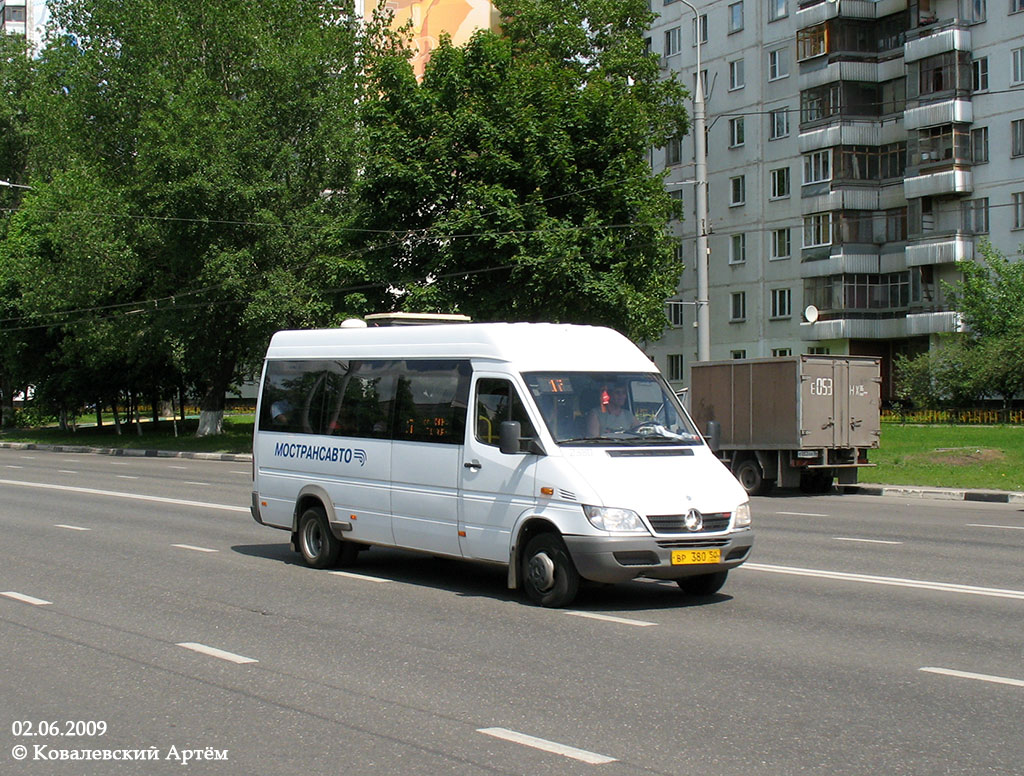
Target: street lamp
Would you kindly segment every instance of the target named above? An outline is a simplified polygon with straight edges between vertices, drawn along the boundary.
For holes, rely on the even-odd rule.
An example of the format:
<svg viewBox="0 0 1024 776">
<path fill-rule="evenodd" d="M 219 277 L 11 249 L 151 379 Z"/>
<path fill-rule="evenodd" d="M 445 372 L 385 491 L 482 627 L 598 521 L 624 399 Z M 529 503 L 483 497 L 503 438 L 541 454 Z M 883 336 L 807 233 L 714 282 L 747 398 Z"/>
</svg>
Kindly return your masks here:
<svg viewBox="0 0 1024 776">
<path fill-rule="evenodd" d="M 16 184 L 5 180 L 0 180 L 0 187 L 12 188 L 25 189 L 32 189 L 32 187 L 27 185 Z"/>
<path fill-rule="evenodd" d="M 701 74 L 701 44 L 700 15 L 697 8 L 687 0 L 679 0 L 693 12 L 695 19 L 696 59 L 696 82 L 693 95 L 693 116 L 695 155 L 695 182 L 696 234 L 697 290 L 696 298 L 697 352 L 697 362 L 710 360 L 710 328 L 708 270 L 708 246 L 707 242 L 708 226 L 706 128 L 704 84 Z"/>
</svg>

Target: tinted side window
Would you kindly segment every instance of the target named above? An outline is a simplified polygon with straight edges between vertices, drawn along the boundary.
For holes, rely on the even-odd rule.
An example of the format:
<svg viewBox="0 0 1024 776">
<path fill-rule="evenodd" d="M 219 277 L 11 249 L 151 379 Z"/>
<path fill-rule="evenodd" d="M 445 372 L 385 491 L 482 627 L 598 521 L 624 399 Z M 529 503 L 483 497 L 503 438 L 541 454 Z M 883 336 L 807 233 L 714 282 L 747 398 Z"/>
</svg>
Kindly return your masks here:
<svg viewBox="0 0 1024 776">
<path fill-rule="evenodd" d="M 393 438 L 398 440 L 432 442 L 446 444 L 463 444 L 464 438 L 471 369 L 469 361 L 445 360 L 410 360 L 398 363 L 399 367 L 395 393 Z"/>
<path fill-rule="evenodd" d="M 259 422 L 260 430 L 307 434 L 320 434 L 378 438 L 387 438 L 389 413 L 394 397 L 395 371 L 389 361 L 270 361 L 264 383 Z"/>
<path fill-rule="evenodd" d="M 518 421 L 521 425 L 521 435 L 524 439 L 536 435 L 524 405 L 512 383 L 508 380 L 496 378 L 483 378 L 478 381 L 475 406 L 475 433 L 478 440 L 486 445 L 498 446 L 500 424 L 504 421 Z"/>
</svg>

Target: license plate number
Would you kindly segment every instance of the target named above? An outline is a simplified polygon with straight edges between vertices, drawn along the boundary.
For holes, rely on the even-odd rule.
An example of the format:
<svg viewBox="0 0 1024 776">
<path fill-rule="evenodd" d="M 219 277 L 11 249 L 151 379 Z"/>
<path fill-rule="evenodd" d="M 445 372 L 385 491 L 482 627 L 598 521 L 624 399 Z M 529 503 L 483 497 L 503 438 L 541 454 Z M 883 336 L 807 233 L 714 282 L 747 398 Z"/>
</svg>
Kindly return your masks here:
<svg viewBox="0 0 1024 776">
<path fill-rule="evenodd" d="M 720 562 L 721 549 L 700 549 L 698 550 L 676 550 L 671 552 L 671 565 L 677 565 L 704 564 L 716 564 Z"/>
</svg>

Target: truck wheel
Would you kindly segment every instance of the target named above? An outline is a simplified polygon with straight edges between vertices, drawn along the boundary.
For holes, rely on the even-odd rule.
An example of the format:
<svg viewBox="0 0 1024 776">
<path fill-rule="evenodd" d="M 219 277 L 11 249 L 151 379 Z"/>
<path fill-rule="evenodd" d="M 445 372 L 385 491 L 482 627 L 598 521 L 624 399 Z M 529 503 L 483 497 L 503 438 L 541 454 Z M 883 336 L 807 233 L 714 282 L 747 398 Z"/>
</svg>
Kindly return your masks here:
<svg viewBox="0 0 1024 776">
<path fill-rule="evenodd" d="M 306 564 L 313 568 L 321 569 L 331 567 L 337 562 L 341 549 L 341 542 L 334 536 L 329 527 L 325 512 L 322 507 L 309 507 L 302 515 L 299 522 L 298 543 L 300 551 Z"/>
<path fill-rule="evenodd" d="M 728 575 L 728 570 L 718 572 L 683 578 L 677 580 L 677 584 L 685 594 L 695 596 L 709 596 L 718 592 L 725 583 Z"/>
<path fill-rule="evenodd" d="M 580 578 L 562 539 L 554 533 L 544 533 L 533 537 L 528 543 L 523 554 L 521 574 L 526 593 L 533 602 L 546 607 L 560 607 L 568 604 L 574 599 L 578 591 Z"/>
<path fill-rule="evenodd" d="M 759 462 L 755 459 L 748 458 L 740 462 L 736 468 L 735 475 L 737 479 L 749 495 L 763 495 L 771 491 L 774 481 L 765 479 Z"/>
</svg>

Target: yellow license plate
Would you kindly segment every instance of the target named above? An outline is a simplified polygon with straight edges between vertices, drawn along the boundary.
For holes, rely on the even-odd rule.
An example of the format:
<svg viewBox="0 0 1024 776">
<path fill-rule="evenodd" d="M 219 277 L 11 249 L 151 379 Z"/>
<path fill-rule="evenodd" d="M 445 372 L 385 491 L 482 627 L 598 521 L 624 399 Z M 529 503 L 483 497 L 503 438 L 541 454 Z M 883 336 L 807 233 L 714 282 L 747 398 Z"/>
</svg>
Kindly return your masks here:
<svg viewBox="0 0 1024 776">
<path fill-rule="evenodd" d="M 680 550 L 672 551 L 671 556 L 671 565 L 677 565 L 704 564 L 715 564 L 720 562 L 721 549 L 699 549 L 697 550 Z"/>
</svg>

